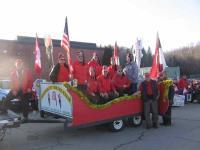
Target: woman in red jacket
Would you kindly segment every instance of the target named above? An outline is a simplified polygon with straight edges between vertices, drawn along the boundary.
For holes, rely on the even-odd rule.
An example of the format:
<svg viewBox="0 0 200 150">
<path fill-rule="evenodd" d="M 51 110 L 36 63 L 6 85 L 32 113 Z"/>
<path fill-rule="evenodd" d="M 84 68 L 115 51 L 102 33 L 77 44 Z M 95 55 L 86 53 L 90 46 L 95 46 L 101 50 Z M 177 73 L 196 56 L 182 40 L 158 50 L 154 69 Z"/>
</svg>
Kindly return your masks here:
<svg viewBox="0 0 200 150">
<path fill-rule="evenodd" d="M 87 81 L 87 91 L 89 95 L 88 96 L 92 102 L 97 103 L 99 103 L 99 89 L 98 82 L 96 78 L 96 76 L 95 69 L 92 67 L 90 67 L 89 70 L 89 75 Z"/>
<path fill-rule="evenodd" d="M 88 66 L 85 62 L 84 54 L 83 51 L 79 51 L 78 53 L 77 51 L 77 60 L 74 62 L 73 67 L 73 78 L 78 80 L 78 85 L 85 85 L 87 80 L 88 70 Z"/>
<path fill-rule="evenodd" d="M 107 66 L 103 66 L 102 70 L 102 74 L 97 78 L 99 86 L 100 97 L 105 101 L 107 101 L 116 97 L 120 95 L 119 94 L 116 90 L 113 84 L 111 79 L 110 78 L 108 74 L 108 70 Z"/>
<path fill-rule="evenodd" d="M 96 96 L 98 92 L 99 88 L 98 90 L 98 83 L 96 77 L 95 69 L 92 67 L 90 67 L 89 70 L 89 76 L 87 80 L 87 89 L 88 93 L 92 95 L 92 96 Z"/>
<path fill-rule="evenodd" d="M 109 75 L 111 79 L 114 77 L 117 72 L 117 65 L 116 65 L 114 57 L 111 57 L 110 62 L 111 65 L 108 67 Z"/>
<path fill-rule="evenodd" d="M 93 57 L 92 58 L 88 63 L 88 67 L 94 67 L 96 71 L 96 76 L 99 77 L 97 76 L 101 75 L 102 67 L 100 63 L 100 61 L 98 55 L 95 53 L 93 53 Z"/>
<path fill-rule="evenodd" d="M 69 80 L 70 73 L 68 65 L 66 63 L 66 59 L 64 58 L 64 54 L 60 53 L 58 55 L 58 63 L 53 67 L 52 72 L 51 70 L 49 77 L 50 75 L 50 80 L 54 82 L 68 82 Z"/>
<path fill-rule="evenodd" d="M 114 85 L 116 89 L 119 93 L 120 96 L 124 96 L 122 95 L 127 94 L 129 93 L 130 83 L 129 79 L 128 78 L 123 72 L 123 70 L 121 66 L 118 66 L 117 68 L 117 72 L 112 79 Z"/>
</svg>

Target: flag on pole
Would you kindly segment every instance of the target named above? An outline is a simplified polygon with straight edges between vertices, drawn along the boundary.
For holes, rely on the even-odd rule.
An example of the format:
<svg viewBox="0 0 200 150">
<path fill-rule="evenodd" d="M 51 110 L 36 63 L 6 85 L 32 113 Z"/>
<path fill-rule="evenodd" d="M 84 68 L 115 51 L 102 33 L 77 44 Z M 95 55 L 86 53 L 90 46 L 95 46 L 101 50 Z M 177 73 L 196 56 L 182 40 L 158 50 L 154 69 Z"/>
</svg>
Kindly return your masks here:
<svg viewBox="0 0 200 150">
<path fill-rule="evenodd" d="M 138 37 L 135 44 L 135 56 L 134 54 L 135 58 L 135 61 L 138 67 L 140 68 L 141 62 L 141 58 L 143 57 L 142 52 L 142 43 L 140 39 L 139 41 Z"/>
<path fill-rule="evenodd" d="M 38 42 L 37 34 L 36 34 L 35 49 L 35 62 L 34 66 L 35 72 L 39 75 L 41 75 L 41 55 Z"/>
<path fill-rule="evenodd" d="M 115 42 L 114 50 L 113 55 L 114 61 L 115 59 L 115 64 L 118 65 L 120 64 L 119 60 L 118 49 L 117 42 Z"/>
<path fill-rule="evenodd" d="M 160 40 L 157 32 L 157 36 L 156 45 L 155 54 L 153 59 L 153 63 L 150 71 L 150 77 L 155 78 L 157 78 L 158 77 L 160 72 L 161 72 L 167 67 L 163 52 L 161 48 L 161 45 Z"/>
<path fill-rule="evenodd" d="M 66 16 L 65 23 L 65 24 L 63 36 L 61 42 L 61 47 L 64 48 L 65 52 L 66 50 L 67 56 L 68 64 L 70 68 L 70 71 L 72 71 L 72 62 L 71 58 L 70 43 L 68 29 L 67 17 Z"/>
<path fill-rule="evenodd" d="M 45 43 L 46 51 L 48 64 L 50 69 L 51 68 L 54 66 L 53 53 L 53 45 L 52 40 L 50 35 L 49 35 L 47 36 L 46 36 L 44 40 L 46 41 L 44 41 Z"/>
</svg>

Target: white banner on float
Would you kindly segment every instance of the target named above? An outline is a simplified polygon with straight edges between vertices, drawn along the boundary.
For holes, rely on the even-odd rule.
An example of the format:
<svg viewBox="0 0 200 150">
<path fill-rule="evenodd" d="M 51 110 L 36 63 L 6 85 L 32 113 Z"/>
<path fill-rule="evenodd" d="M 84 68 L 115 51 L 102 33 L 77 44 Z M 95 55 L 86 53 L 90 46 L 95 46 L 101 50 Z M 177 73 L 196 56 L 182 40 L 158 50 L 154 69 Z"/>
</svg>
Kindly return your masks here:
<svg viewBox="0 0 200 150">
<path fill-rule="evenodd" d="M 55 84 L 49 83 L 41 83 L 40 85 L 41 91 L 39 92 L 41 92 L 40 96 L 41 110 L 62 116 L 72 118 L 72 97 L 65 87 L 60 83 Z"/>
</svg>

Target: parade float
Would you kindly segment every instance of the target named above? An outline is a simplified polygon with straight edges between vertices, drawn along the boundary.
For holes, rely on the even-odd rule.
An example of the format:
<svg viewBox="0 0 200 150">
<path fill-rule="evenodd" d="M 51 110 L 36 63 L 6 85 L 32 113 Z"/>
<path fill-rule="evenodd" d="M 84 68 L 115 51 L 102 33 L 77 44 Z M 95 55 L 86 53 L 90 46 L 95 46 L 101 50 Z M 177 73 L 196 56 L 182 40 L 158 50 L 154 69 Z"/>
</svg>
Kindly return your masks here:
<svg viewBox="0 0 200 150">
<path fill-rule="evenodd" d="M 108 102 L 103 104 L 99 104 L 93 103 L 93 100 L 89 99 L 84 92 L 66 82 L 64 83 L 60 83 L 40 82 L 39 108 L 42 118 L 46 115 L 56 115 L 60 117 L 65 118 L 65 122 L 64 124 L 65 128 L 90 126 L 95 125 L 108 123 L 111 130 L 114 131 L 120 131 L 125 127 L 125 123 L 128 122 L 132 126 L 137 126 L 141 125 L 142 121 L 142 102 L 140 98 L 140 94 L 139 92 L 129 96 L 124 96 L 116 98 Z"/>
</svg>

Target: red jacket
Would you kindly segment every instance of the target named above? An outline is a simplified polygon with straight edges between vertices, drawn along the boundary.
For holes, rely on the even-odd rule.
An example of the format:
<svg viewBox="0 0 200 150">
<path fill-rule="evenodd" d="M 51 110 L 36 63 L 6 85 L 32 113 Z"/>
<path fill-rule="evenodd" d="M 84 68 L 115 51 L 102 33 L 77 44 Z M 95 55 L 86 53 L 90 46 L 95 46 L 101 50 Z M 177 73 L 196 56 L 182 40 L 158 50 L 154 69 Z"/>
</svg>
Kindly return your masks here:
<svg viewBox="0 0 200 150">
<path fill-rule="evenodd" d="M 115 66 L 111 65 L 108 67 L 109 75 L 111 78 L 112 79 L 115 75 L 117 71 L 117 67 L 118 66 L 114 65 Z"/>
<path fill-rule="evenodd" d="M 75 61 L 73 65 L 73 72 L 74 78 L 78 80 L 78 84 L 81 85 L 85 84 L 86 79 L 87 81 L 88 71 L 88 65 L 86 64 L 82 64 L 78 61 Z"/>
<path fill-rule="evenodd" d="M 59 71 L 57 77 L 57 82 L 68 82 L 69 80 L 69 69 L 67 66 L 66 68 L 64 64 L 62 65 L 60 65 Z"/>
<path fill-rule="evenodd" d="M 102 68 L 103 67 L 94 60 L 92 60 L 88 62 L 88 69 L 90 67 L 94 67 L 96 71 L 96 76 L 97 78 L 100 74 L 101 75 Z"/>
<path fill-rule="evenodd" d="M 121 75 L 116 74 L 115 75 L 112 80 L 114 85 L 116 89 L 121 88 L 129 88 L 130 86 L 130 82 L 127 76 L 125 75 L 119 76 Z"/>
<path fill-rule="evenodd" d="M 100 93 L 104 93 L 113 92 L 111 91 L 115 90 L 115 88 L 112 82 L 112 81 L 109 76 L 105 77 L 103 75 L 99 75 L 101 76 L 98 76 L 97 80 L 99 85 L 99 89 Z"/>
<path fill-rule="evenodd" d="M 91 95 L 91 93 L 95 93 L 98 92 L 99 87 L 98 89 L 98 83 L 96 79 L 94 78 L 89 77 L 87 81 L 87 90 Z"/>
<path fill-rule="evenodd" d="M 187 88 L 186 89 L 188 88 L 188 84 L 187 79 L 180 79 L 178 84 L 178 88 L 181 89 Z"/>
<path fill-rule="evenodd" d="M 20 90 L 20 88 L 22 89 L 23 93 L 27 93 L 27 90 L 30 89 L 32 90 L 33 82 L 33 77 L 31 71 L 27 69 L 23 69 L 22 73 L 21 82 L 22 82 L 21 85 L 18 77 L 18 74 L 16 69 L 14 69 L 11 73 L 11 90 L 16 90 L 16 91 Z"/>
</svg>

